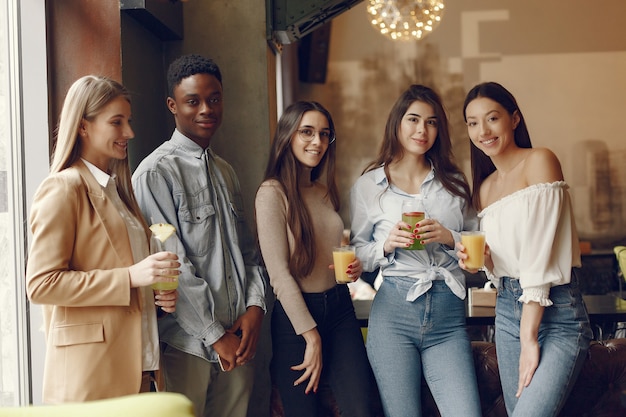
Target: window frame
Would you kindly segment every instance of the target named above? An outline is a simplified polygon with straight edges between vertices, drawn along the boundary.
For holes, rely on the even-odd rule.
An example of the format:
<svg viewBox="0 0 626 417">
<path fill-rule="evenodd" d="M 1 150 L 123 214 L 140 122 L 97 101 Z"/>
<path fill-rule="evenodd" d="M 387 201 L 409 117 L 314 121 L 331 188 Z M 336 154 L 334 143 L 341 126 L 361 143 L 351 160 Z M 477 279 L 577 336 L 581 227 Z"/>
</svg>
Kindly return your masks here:
<svg viewBox="0 0 626 417">
<path fill-rule="evenodd" d="M 8 77 L 7 88 L 7 145 L 6 149 L 7 177 L 7 201 L 9 217 L 7 232 L 9 241 L 8 270 L 15 283 L 11 289 L 15 304 L 12 309 L 13 317 L 7 319 L 14 325 L 15 361 L 0 368 L 4 370 L 9 368 L 10 378 L 15 378 L 14 405 L 40 404 L 45 350 L 45 340 L 41 329 L 43 321 L 40 306 L 31 305 L 27 299 L 24 274 L 27 257 L 29 234 L 27 217 L 35 190 L 48 173 L 49 161 L 48 93 L 47 76 L 45 3 L 38 0 L 8 0 L 1 7 L 5 8 L 7 21 L 5 26 L 6 58 L 5 69 Z"/>
</svg>

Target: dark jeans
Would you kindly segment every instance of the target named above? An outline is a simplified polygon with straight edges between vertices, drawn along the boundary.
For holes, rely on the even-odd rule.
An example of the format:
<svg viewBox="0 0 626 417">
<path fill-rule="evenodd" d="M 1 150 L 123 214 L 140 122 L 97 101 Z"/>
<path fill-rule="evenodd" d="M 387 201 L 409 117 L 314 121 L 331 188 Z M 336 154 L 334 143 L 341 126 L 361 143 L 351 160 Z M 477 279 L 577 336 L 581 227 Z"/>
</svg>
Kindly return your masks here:
<svg viewBox="0 0 626 417">
<path fill-rule="evenodd" d="M 373 415 L 372 403 L 376 393 L 375 383 L 367 357 L 362 334 L 354 310 L 347 285 L 339 285 L 323 293 L 303 293 L 304 298 L 310 312 L 317 324 L 317 328 L 321 336 L 323 365 L 320 386 L 327 384 L 335 397 L 342 416 L 367 417 Z M 279 390 L 286 417 L 316 417 L 318 412 L 318 396 L 312 392 L 307 395 L 304 393 L 308 380 L 297 386 L 292 385 L 304 371 L 292 371 L 290 368 L 303 362 L 306 344 L 303 337 L 296 334 L 280 302 L 276 301 L 272 317 L 272 334 L 273 356 L 271 366 L 272 380 Z"/>
</svg>

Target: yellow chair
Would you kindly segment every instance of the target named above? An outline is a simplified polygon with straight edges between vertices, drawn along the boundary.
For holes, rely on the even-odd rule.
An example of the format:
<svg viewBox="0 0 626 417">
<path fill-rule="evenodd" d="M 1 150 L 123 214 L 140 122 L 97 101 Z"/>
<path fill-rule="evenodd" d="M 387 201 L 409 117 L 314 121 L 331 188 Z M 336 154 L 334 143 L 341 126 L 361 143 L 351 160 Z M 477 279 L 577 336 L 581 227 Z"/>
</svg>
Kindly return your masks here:
<svg viewBox="0 0 626 417">
<path fill-rule="evenodd" d="M 623 276 L 626 277 L 626 246 L 615 246 L 614 248 L 614 252 L 617 258 L 619 265 L 621 271 Z"/>
<path fill-rule="evenodd" d="M 617 258 L 621 275 L 618 275 L 620 286 L 619 285 L 620 291 L 620 297 L 623 297 L 622 290 L 622 284 L 626 276 L 626 246 L 614 246 L 614 252 Z"/>
<path fill-rule="evenodd" d="M 56 405 L 50 405 L 19 407 L 0 408 L 0 417 L 194 417 L 193 403 L 184 395 L 176 393 L 160 392 L 158 393 L 145 393 L 109 399 L 79 403 L 71 403 Z"/>
</svg>

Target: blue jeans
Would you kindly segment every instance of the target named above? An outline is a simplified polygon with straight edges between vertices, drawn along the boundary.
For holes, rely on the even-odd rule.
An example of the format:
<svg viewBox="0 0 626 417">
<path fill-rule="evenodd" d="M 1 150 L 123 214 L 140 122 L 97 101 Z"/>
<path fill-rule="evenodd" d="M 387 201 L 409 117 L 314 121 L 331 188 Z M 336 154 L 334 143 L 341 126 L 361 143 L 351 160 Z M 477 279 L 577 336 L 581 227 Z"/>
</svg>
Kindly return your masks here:
<svg viewBox="0 0 626 417">
<path fill-rule="evenodd" d="M 322 355 L 323 365 L 320 386 L 326 385 L 330 388 L 337 403 L 342 416 L 363 417 L 373 416 L 373 404 L 377 395 L 374 379 L 368 361 L 362 336 L 347 285 L 338 285 L 323 293 L 304 293 L 303 296 L 310 312 L 316 322 L 322 341 Z M 318 413 L 318 401 L 315 393 L 304 394 L 308 381 L 296 386 L 292 385 L 304 372 L 290 370 L 292 366 L 302 363 L 306 345 L 303 337 L 296 333 L 280 302 L 276 301 L 272 316 L 272 335 L 273 355 L 271 365 L 272 380 L 278 387 L 286 417 L 316 417 Z"/>
<path fill-rule="evenodd" d="M 434 281 L 431 289 L 413 302 L 406 301 L 406 295 L 415 280 L 399 277 L 385 277 L 371 307 L 367 343 L 367 351 L 379 389 L 386 417 L 418 417 L 422 415 L 421 396 L 421 380 L 423 374 L 442 416 L 457 417 L 481 417 L 481 411 L 471 347 L 465 324 L 465 302 L 454 295 L 442 279 Z"/>
<path fill-rule="evenodd" d="M 520 347 L 520 322 L 523 303 L 517 301 L 523 293 L 518 279 L 502 278 L 498 290 L 496 306 L 495 331 L 496 348 L 500 375 L 507 412 L 510 416 L 531 417 L 556 416 L 564 404 L 576 380 L 585 360 L 592 334 L 586 309 L 581 295 L 576 276 L 573 272 L 570 284 L 552 287 L 549 295 L 553 305 L 545 308 L 537 339 L 540 346 L 540 359 L 538 367 L 529 386 L 524 388 L 519 399 L 515 397 L 518 387 Z"/>
</svg>

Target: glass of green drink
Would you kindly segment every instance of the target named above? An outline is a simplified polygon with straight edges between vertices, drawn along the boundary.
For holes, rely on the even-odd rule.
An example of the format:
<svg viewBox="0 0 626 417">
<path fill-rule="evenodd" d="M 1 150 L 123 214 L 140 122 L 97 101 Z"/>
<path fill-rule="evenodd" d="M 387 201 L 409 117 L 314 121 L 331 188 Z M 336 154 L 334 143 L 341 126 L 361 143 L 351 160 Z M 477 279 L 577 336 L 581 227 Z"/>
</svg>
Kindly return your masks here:
<svg viewBox="0 0 626 417">
<path fill-rule="evenodd" d="M 420 198 L 412 198 L 411 200 L 407 200 L 403 201 L 402 208 L 402 221 L 411 225 L 411 229 L 404 229 L 412 233 L 415 228 L 415 225 L 422 220 L 424 220 L 425 216 L 421 202 Z M 415 239 L 413 243 L 404 249 L 411 250 L 422 250 L 426 247 L 420 243 L 419 239 Z"/>
</svg>

